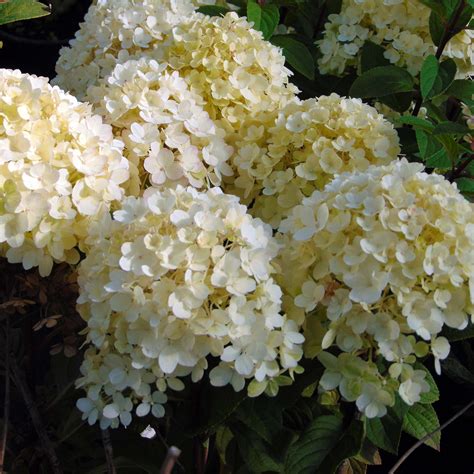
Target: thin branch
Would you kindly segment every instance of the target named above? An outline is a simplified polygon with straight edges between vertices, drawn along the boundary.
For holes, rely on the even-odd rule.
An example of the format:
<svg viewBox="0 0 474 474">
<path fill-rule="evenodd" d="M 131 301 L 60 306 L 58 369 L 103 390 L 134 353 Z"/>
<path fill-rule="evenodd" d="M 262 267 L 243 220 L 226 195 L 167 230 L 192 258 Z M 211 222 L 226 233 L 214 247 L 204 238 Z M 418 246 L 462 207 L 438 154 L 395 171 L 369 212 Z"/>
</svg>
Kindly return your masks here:
<svg viewBox="0 0 474 474">
<path fill-rule="evenodd" d="M 451 172 L 449 174 L 447 177 L 448 180 L 452 182 L 458 178 L 462 176 L 463 173 L 470 164 L 473 163 L 474 159 L 474 154 L 472 154 L 460 165 Z"/>
<path fill-rule="evenodd" d="M 167 454 L 165 459 L 160 470 L 160 474 L 171 474 L 173 470 L 174 466 L 177 462 L 178 458 L 181 454 L 181 450 L 174 446 L 170 446 L 172 447 L 168 448 Z"/>
<path fill-rule="evenodd" d="M 6 328 L 5 351 L 5 383 L 4 406 L 3 425 L 3 429 L 1 441 L 0 446 L 0 473 L 3 474 L 4 472 L 4 467 L 9 425 L 10 397 L 10 344 L 9 317 L 6 320 Z"/>
<path fill-rule="evenodd" d="M 107 470 L 108 474 L 116 474 L 116 470 L 113 458 L 114 458 L 113 452 L 113 448 L 112 443 L 110 438 L 110 434 L 108 429 L 103 429 L 105 430 L 101 430 L 101 434 L 107 465 Z"/>
<path fill-rule="evenodd" d="M 34 427 L 44 451 L 48 458 L 54 474 L 62 474 L 63 472 L 58 458 L 54 449 L 54 446 L 47 433 L 39 412 L 34 402 L 32 394 L 23 374 L 14 357 L 10 357 L 10 365 L 13 379 L 23 398 L 26 407 L 28 411 Z"/>
<path fill-rule="evenodd" d="M 435 55 L 438 60 L 441 57 L 447 44 L 454 35 L 456 25 L 463 11 L 466 6 L 465 0 L 460 0 L 459 5 L 446 26 L 436 52 Z M 413 116 L 417 116 L 420 110 L 423 103 L 423 98 L 420 92 L 416 101 L 414 109 L 412 113 Z"/>
<path fill-rule="evenodd" d="M 439 427 L 415 443 L 411 448 L 407 450 L 395 465 L 391 469 L 388 474 L 394 474 L 398 469 L 413 452 L 424 443 L 438 432 L 441 431 L 461 416 L 472 407 L 474 406 L 474 400 L 473 400 Z"/>
<path fill-rule="evenodd" d="M 157 427 L 155 431 L 156 434 L 158 439 L 162 442 L 163 445 L 167 448 L 168 452 L 174 447 L 169 445 L 166 441 L 166 440 L 161 433 L 159 427 Z M 185 469 L 184 467 L 177 458 L 175 460 L 176 463 L 184 473 Z"/>
<path fill-rule="evenodd" d="M 450 20 L 444 32 L 439 44 L 435 55 L 438 60 L 441 56 L 447 44 L 450 40 L 456 33 L 455 29 L 456 25 L 460 18 L 463 11 L 466 6 L 466 0 L 460 0 L 459 4 L 454 14 Z"/>
</svg>

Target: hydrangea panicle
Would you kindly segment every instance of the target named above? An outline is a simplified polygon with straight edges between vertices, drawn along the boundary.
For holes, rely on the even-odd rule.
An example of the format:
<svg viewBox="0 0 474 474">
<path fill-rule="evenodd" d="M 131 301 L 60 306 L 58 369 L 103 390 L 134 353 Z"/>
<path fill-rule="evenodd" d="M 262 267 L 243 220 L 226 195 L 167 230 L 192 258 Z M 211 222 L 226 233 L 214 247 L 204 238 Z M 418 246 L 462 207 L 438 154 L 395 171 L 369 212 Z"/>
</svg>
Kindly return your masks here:
<svg viewBox="0 0 474 474">
<path fill-rule="evenodd" d="M 474 208 L 444 176 L 424 173 L 422 165 L 401 159 L 386 166 L 372 166 L 363 172 L 343 173 L 337 176 L 321 191 L 316 191 L 293 209 L 291 215 L 281 223 L 280 231 L 292 236 L 283 252 L 284 272 L 280 281 L 284 291 L 295 299 L 285 306 L 288 315 L 301 323 L 301 308 L 307 311 L 321 304 L 327 311 L 323 322 L 327 330 L 322 342 L 323 350 L 335 344 L 343 353 L 336 360 L 323 355 L 322 361 L 331 375 L 327 375 L 347 400 L 358 400 L 358 406 L 369 416 L 381 416 L 389 399 L 379 390 L 396 389 L 407 404 L 417 403 L 420 394 L 429 389 L 422 374 L 411 366 L 418 356 L 434 354 L 436 370 L 440 371 L 440 361 L 449 355 L 449 342 L 439 335 L 444 326 L 463 330 L 468 324 L 469 318 L 474 312 L 474 255 L 473 248 Z M 390 374 L 379 374 L 372 360 L 354 362 L 358 354 L 368 352 L 383 357 L 390 367 Z M 346 359 L 357 365 L 357 371 L 345 370 Z M 348 383 L 352 387 L 351 398 L 342 393 Z M 379 408 L 367 411 L 370 404 L 371 399 Z M 298 275 L 299 292 L 291 275 Z M 324 378 L 322 387 L 331 385 Z"/>
<path fill-rule="evenodd" d="M 243 390 L 246 380 L 254 379 L 265 384 L 275 379 L 283 372 L 296 370 L 302 354 L 303 337 L 296 324 L 281 313 L 281 290 L 272 277 L 275 272 L 272 262 L 279 249 L 269 226 L 251 217 L 235 196 L 226 195 L 217 187 L 204 193 L 178 185 L 175 189 L 148 189 L 143 198 L 126 198 L 121 209 L 115 212 L 113 221 L 96 226 L 97 242 L 79 268 L 80 296 L 77 309 L 88 324 L 88 340 L 92 346 L 83 367 L 84 377 L 80 383 L 88 392 L 101 393 L 92 402 L 95 410 L 116 393 L 131 389 L 130 401 L 149 405 L 150 390 L 145 401 L 133 384 L 124 381 L 124 373 L 130 374 L 131 367 L 139 371 L 142 382 L 152 386 L 160 379 L 160 392 L 165 391 L 170 379 L 178 379 L 190 374 L 193 381 L 199 381 L 208 367 L 208 356 L 220 358 L 219 365 L 210 371 L 211 384 L 218 386 L 232 384 L 235 390 Z M 101 368 L 111 357 L 123 366 L 115 384 L 110 371 Z M 120 410 L 105 413 L 103 407 L 99 419 L 113 419 L 112 427 L 122 422 Z M 128 412 L 130 405 L 127 401 L 123 409 Z M 81 402 L 86 407 L 92 406 L 90 402 Z"/>
<path fill-rule="evenodd" d="M 87 226 L 114 203 L 121 200 L 124 194 L 123 183 L 129 179 L 128 162 L 122 155 L 123 143 L 113 137 L 112 128 L 104 123 L 101 117 L 92 114 L 90 105 L 79 103 L 75 98 L 56 87 L 50 86 L 47 79 L 1 68 L 0 73 L 0 243 L 3 255 L 12 263 L 22 263 L 25 269 L 38 267 L 41 275 L 48 276 L 54 262 L 78 263 L 79 254 L 75 247 L 82 245 L 87 235 Z"/>
</svg>

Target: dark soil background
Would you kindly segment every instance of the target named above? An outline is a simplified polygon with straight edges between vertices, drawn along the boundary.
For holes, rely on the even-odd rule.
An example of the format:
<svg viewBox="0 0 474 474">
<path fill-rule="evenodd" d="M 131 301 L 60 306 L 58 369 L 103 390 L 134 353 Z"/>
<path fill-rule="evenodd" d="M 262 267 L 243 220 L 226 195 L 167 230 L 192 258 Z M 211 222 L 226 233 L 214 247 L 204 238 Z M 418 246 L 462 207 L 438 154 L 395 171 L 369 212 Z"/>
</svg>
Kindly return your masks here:
<svg viewBox="0 0 474 474">
<path fill-rule="evenodd" d="M 90 3 L 90 0 L 56 0 L 53 4 L 53 14 L 46 18 L 18 23 L 8 27 L 0 28 L 0 39 L 4 45 L 0 52 L 0 67 L 19 69 L 25 72 L 51 77 L 55 76 L 54 69 L 60 47 L 72 38 Z M 441 445 L 441 452 L 437 452 L 424 445 L 414 452 L 397 472 L 401 474 L 474 474 L 474 414 L 472 410 L 443 431 Z M 441 424 L 449 418 L 472 399 L 472 391 L 464 386 L 456 384 L 445 376 L 435 378 L 441 391 L 441 399 L 435 405 Z M 382 453 L 383 465 L 370 468 L 369 472 L 373 474 L 387 473 L 398 457 Z M 407 435 L 403 435 L 400 447 L 400 455 L 416 441 Z"/>
</svg>

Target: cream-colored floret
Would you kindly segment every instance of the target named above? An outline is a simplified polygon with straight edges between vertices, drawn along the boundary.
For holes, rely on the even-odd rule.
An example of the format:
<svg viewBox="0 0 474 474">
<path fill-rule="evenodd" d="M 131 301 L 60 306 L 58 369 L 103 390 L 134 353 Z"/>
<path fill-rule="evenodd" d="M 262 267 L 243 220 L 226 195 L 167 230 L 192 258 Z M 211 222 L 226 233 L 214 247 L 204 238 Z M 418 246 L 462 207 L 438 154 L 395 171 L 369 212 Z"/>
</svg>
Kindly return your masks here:
<svg viewBox="0 0 474 474">
<path fill-rule="evenodd" d="M 76 247 L 82 245 L 87 235 L 87 226 L 114 203 L 121 200 L 124 194 L 122 186 L 129 178 L 128 162 L 122 155 L 123 142 L 114 139 L 111 127 L 103 123 L 102 118 L 92 114 L 90 105 L 81 103 L 57 87 L 50 86 L 47 79 L 1 68 L 0 73 L 0 242 L 3 255 L 12 263 L 22 263 L 25 269 L 38 267 L 42 276 L 48 275 L 54 262 L 78 263 L 79 255 Z"/>
</svg>

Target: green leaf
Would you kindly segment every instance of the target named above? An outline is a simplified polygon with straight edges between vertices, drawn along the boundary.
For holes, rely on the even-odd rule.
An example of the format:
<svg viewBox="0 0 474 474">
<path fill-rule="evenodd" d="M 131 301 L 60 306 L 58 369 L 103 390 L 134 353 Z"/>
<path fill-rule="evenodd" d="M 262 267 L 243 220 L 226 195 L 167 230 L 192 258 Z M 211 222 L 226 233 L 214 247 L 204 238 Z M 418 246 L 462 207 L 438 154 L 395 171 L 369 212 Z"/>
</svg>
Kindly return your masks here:
<svg viewBox="0 0 474 474">
<path fill-rule="evenodd" d="M 51 12 L 49 7 L 35 0 L 10 0 L 9 2 L 0 4 L 0 25 L 1 25 L 17 21 L 41 17 L 49 15 Z"/>
<path fill-rule="evenodd" d="M 431 132 L 435 127 L 430 121 L 417 117 L 412 116 L 408 115 L 406 116 L 402 116 L 395 120 L 399 123 L 412 126 L 416 129 L 420 129 L 427 132 Z"/>
<path fill-rule="evenodd" d="M 443 328 L 441 335 L 447 338 L 451 342 L 455 342 L 472 338 L 474 338 L 474 324 L 470 322 L 466 328 L 462 330 L 459 330 L 447 327 Z"/>
<path fill-rule="evenodd" d="M 287 61 L 295 70 L 303 75 L 310 80 L 314 80 L 315 76 L 315 64 L 313 56 L 307 47 L 301 42 L 288 35 L 276 35 L 271 38 L 271 42 L 275 45 L 281 47 L 284 55 Z"/>
<path fill-rule="evenodd" d="M 435 11 L 440 15 L 444 15 L 445 11 L 443 5 L 438 1 L 440 0 L 419 0 L 421 4 L 422 3 L 427 6 L 431 9 Z"/>
<path fill-rule="evenodd" d="M 281 412 L 277 413 L 277 410 L 268 411 L 265 408 L 274 401 L 266 397 L 262 397 L 258 399 L 248 399 L 235 412 L 234 417 L 249 428 L 256 432 L 262 439 L 271 444 L 274 438 L 279 435 L 282 429 L 282 417 Z"/>
<path fill-rule="evenodd" d="M 280 20 L 279 10 L 277 6 L 269 4 L 261 5 L 256 2 L 256 0 L 249 0 L 247 7 L 247 19 L 254 24 L 254 29 L 262 32 L 265 40 L 268 40 L 273 34 Z"/>
<path fill-rule="evenodd" d="M 447 151 L 443 148 L 441 148 L 429 157 L 426 160 L 426 165 L 428 168 L 447 169 L 452 168 L 452 163 L 448 155 Z"/>
<path fill-rule="evenodd" d="M 439 63 L 437 58 L 433 55 L 429 55 L 423 63 L 420 75 L 420 85 L 422 96 L 424 99 L 428 98 L 434 86 L 439 73 Z"/>
<path fill-rule="evenodd" d="M 443 21 L 440 15 L 436 11 L 432 11 L 430 15 L 429 22 L 429 26 L 431 38 L 434 44 L 438 46 L 444 34 L 445 28 Z"/>
<path fill-rule="evenodd" d="M 454 80 L 452 84 L 448 88 L 445 92 L 446 94 L 457 98 L 460 100 L 471 100 L 474 94 L 474 82 L 470 80 Z"/>
<path fill-rule="evenodd" d="M 407 111 L 410 107 L 413 100 L 413 96 L 412 92 L 404 92 L 402 93 L 392 94 L 379 98 L 379 101 L 383 103 L 399 113 L 403 113 Z"/>
<path fill-rule="evenodd" d="M 433 97 L 442 94 L 453 82 L 457 72 L 457 68 L 456 64 L 454 60 L 449 58 L 440 63 L 439 72 L 434 86 L 431 94 Z"/>
<path fill-rule="evenodd" d="M 409 92 L 413 90 L 414 82 L 413 78 L 406 70 L 396 66 L 381 66 L 369 70 L 356 79 L 353 84 L 350 91 L 350 95 L 354 97 L 365 98 L 382 97 L 393 94 L 404 92 Z"/>
<path fill-rule="evenodd" d="M 403 431 L 411 435 L 419 440 L 440 427 L 439 419 L 432 405 L 428 404 L 416 404 L 410 407 L 403 420 Z M 439 451 L 440 449 L 441 435 L 441 431 L 437 431 L 432 437 L 425 441 L 425 444 Z"/>
<path fill-rule="evenodd" d="M 470 133 L 470 129 L 466 126 L 455 122 L 448 121 L 444 121 L 444 122 L 437 124 L 432 131 L 433 135 L 457 135 L 462 136 Z"/>
<path fill-rule="evenodd" d="M 428 384 L 430 388 L 429 392 L 423 393 L 420 396 L 420 402 L 418 403 L 425 404 L 431 404 L 439 400 L 440 396 L 440 392 L 434 379 L 429 370 L 421 363 L 417 362 L 414 366 L 416 370 L 422 370 L 426 373 L 425 380 Z"/>
<path fill-rule="evenodd" d="M 269 471 L 274 472 L 281 472 L 283 467 L 283 457 L 288 445 L 292 439 L 287 439 L 281 446 L 279 443 L 271 444 L 266 442 L 253 430 L 240 423 L 232 423 L 230 427 L 234 436 L 242 458 L 252 474 L 255 473 L 257 474 Z"/>
<path fill-rule="evenodd" d="M 288 451 L 284 471 L 286 473 L 308 474 L 317 472 L 319 474 L 332 474 L 339 464 L 345 459 L 356 455 L 360 451 L 363 437 L 363 423 L 357 420 L 353 421 L 347 430 L 345 430 L 342 417 L 334 415 L 323 415 L 314 419 L 296 442 L 291 445 Z"/>
<path fill-rule="evenodd" d="M 226 454 L 227 448 L 234 437 L 232 431 L 226 426 L 221 426 L 216 430 L 215 442 L 216 448 L 220 458 L 223 464 L 226 464 Z"/>
<path fill-rule="evenodd" d="M 382 66 L 386 66 L 390 65 L 390 61 L 384 57 L 385 48 L 381 46 L 370 41 L 366 41 L 362 49 L 361 56 L 361 69 L 363 73 L 367 71 L 376 67 Z"/>
<path fill-rule="evenodd" d="M 460 178 L 455 181 L 457 185 L 460 192 L 465 193 L 474 193 L 474 179 L 470 178 L 468 178 L 462 177 L 464 178 Z"/>
<path fill-rule="evenodd" d="M 204 421 L 202 425 L 192 430 L 191 435 L 193 436 L 204 433 L 211 434 L 215 432 L 220 425 L 230 417 L 239 406 L 247 397 L 246 390 L 236 392 L 229 386 L 223 387 L 218 390 L 205 385 L 202 389 L 206 391 L 201 395 L 206 401 L 200 414 L 200 418 Z"/>
<path fill-rule="evenodd" d="M 450 356 L 442 362 L 442 372 L 452 379 L 457 383 L 466 384 L 470 386 L 474 386 L 474 374 L 458 360 L 454 356 Z"/>
<path fill-rule="evenodd" d="M 222 6 L 214 5 L 206 5 L 199 8 L 198 11 L 199 12 L 209 16 L 223 16 L 230 11 L 228 8 Z"/>
<path fill-rule="evenodd" d="M 324 310 L 319 309 L 307 315 L 304 332 L 305 340 L 303 348 L 305 357 L 309 359 L 314 359 L 322 350 L 322 341 L 326 332 L 323 327 L 322 322 L 324 318 Z"/>
<path fill-rule="evenodd" d="M 404 416 L 408 410 L 408 406 L 397 395 L 394 407 L 389 407 L 385 416 L 381 418 L 366 419 L 366 430 L 368 439 L 376 446 L 393 454 L 397 454 L 402 430 Z"/>
</svg>

